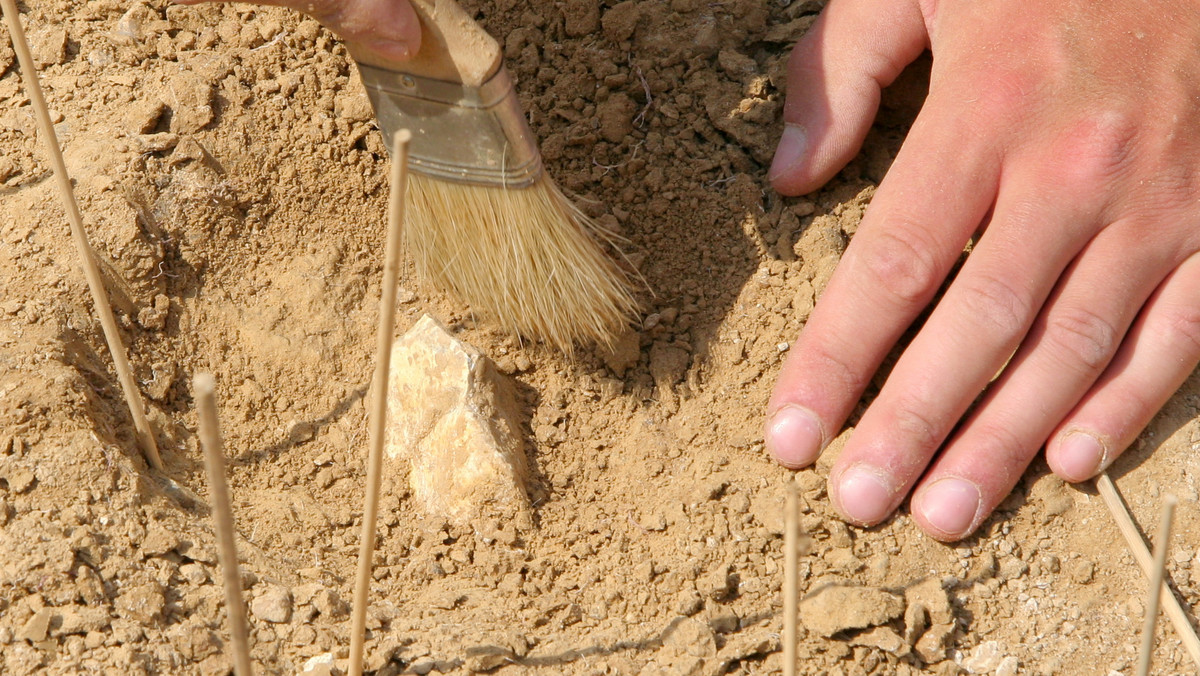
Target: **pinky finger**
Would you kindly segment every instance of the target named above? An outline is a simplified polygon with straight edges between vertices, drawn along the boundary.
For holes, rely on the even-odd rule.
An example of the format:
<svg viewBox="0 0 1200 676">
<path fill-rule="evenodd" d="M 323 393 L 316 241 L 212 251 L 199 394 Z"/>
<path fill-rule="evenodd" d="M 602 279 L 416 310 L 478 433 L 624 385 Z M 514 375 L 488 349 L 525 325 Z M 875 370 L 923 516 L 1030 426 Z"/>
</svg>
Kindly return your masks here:
<svg viewBox="0 0 1200 676">
<path fill-rule="evenodd" d="M 1165 279 L 1143 308 L 1141 315 L 1131 329 L 1118 353 L 1103 375 L 1054 433 L 1047 445 L 1047 461 L 1053 471 L 1067 481 L 1077 482 L 1091 478 L 1109 466 L 1137 437 L 1154 416 L 1186 380 L 1200 361 L 1200 256 L 1195 253 Z"/>
</svg>

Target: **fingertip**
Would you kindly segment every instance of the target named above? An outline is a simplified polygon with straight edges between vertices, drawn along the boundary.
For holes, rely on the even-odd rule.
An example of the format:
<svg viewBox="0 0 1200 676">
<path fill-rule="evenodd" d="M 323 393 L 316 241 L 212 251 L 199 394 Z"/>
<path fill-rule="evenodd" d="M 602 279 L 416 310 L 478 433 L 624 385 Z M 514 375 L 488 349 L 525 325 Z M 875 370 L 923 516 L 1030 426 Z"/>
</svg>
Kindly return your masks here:
<svg viewBox="0 0 1200 676">
<path fill-rule="evenodd" d="M 341 2 L 334 0 L 264 0 L 292 7 L 310 15 L 335 32 L 341 39 L 353 45 L 352 53 L 367 53 L 388 61 L 404 61 L 416 56 L 422 46 L 421 24 L 417 13 L 408 0 L 361 0 Z"/>
<path fill-rule="evenodd" d="M 894 511 L 896 491 L 893 478 L 881 470 L 863 463 L 856 463 L 830 479 L 828 490 L 833 505 L 846 521 L 861 526 L 873 526 L 884 520 Z"/>
<path fill-rule="evenodd" d="M 410 58 L 421 50 L 422 36 L 421 24 L 414 8 L 409 2 L 403 2 L 400 9 L 401 19 L 398 34 L 398 40 L 407 46 Z"/>
<path fill-rule="evenodd" d="M 393 39 L 378 39 L 366 42 L 363 46 L 369 51 L 381 57 L 391 61 L 405 61 L 413 57 L 419 49 L 419 42 L 415 46 L 407 42 L 400 42 Z"/>
<path fill-rule="evenodd" d="M 1047 462 L 1052 470 L 1060 477 L 1069 482 L 1075 483 L 1088 480 L 1095 476 L 1106 466 L 1109 457 L 1108 446 L 1099 435 L 1076 428 L 1065 430 L 1047 450 Z"/>
<path fill-rule="evenodd" d="M 814 464 L 825 444 L 826 437 L 823 424 L 811 410 L 795 404 L 787 404 L 770 415 L 764 429 L 764 441 L 767 449 L 780 465 L 793 469 L 800 469 Z"/>
<path fill-rule="evenodd" d="M 809 146 L 807 129 L 802 125 L 797 123 L 786 123 L 766 178 L 778 193 L 789 196 L 804 194 L 806 186 L 800 179 L 804 167 L 807 163 Z"/>
<path fill-rule="evenodd" d="M 357 15 L 342 28 L 348 41 L 362 40 L 362 46 L 372 53 L 390 61 L 406 61 L 416 56 L 420 52 L 422 40 L 421 23 L 415 10 L 409 2 L 404 1 L 396 3 L 389 3 L 383 7 L 364 2 L 360 7 L 361 16 Z"/>
<path fill-rule="evenodd" d="M 939 541 L 950 542 L 959 540 L 971 534 L 981 518 L 982 492 L 977 484 L 961 477 L 947 476 L 935 481 L 917 492 L 913 499 L 912 509 L 918 523 L 925 532 Z"/>
</svg>

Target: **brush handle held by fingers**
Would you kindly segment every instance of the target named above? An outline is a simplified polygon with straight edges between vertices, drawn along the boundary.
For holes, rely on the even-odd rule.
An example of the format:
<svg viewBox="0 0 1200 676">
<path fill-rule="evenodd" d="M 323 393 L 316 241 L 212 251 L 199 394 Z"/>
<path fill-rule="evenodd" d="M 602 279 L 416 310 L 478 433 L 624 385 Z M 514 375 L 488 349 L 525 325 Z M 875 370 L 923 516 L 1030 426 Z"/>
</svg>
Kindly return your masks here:
<svg viewBox="0 0 1200 676">
<path fill-rule="evenodd" d="M 394 131 L 409 129 L 414 137 L 408 162 L 414 173 L 445 181 L 508 189 L 527 188 L 543 176 L 540 154 L 503 61 L 499 44 L 452 0 L 411 0 L 422 29 L 421 47 L 413 58 L 403 61 L 386 60 L 354 43 L 347 46 L 356 61 L 387 147 L 390 151 Z"/>
<path fill-rule="evenodd" d="M 454 0 L 410 0 L 421 22 L 421 49 L 410 59 L 402 62 L 388 61 L 349 44 L 349 48 L 356 61 L 387 69 L 442 81 L 459 83 L 472 87 L 480 87 L 492 77 L 501 66 L 502 54 L 499 43 L 478 24 Z"/>
<path fill-rule="evenodd" d="M 543 174 L 540 153 L 503 62 L 499 44 L 452 0 L 412 0 L 422 28 L 421 48 L 413 58 L 405 61 L 387 61 L 355 44 L 347 45 L 358 64 L 362 82 L 374 108 L 387 149 L 392 147 L 392 134 L 400 129 L 410 129 L 413 139 L 409 160 L 412 172 L 438 180 L 512 190 L 526 188 L 538 182 Z"/>
</svg>

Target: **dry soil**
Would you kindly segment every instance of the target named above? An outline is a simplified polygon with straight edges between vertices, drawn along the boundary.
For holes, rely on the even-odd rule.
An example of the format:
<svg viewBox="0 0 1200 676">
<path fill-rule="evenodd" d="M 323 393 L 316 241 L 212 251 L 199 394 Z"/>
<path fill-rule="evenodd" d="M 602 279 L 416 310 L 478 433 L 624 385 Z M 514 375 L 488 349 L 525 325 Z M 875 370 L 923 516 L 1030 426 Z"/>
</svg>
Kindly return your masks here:
<svg viewBox="0 0 1200 676">
<path fill-rule="evenodd" d="M 763 674 L 780 670 L 781 498 L 785 481 L 799 481 L 810 548 L 800 561 L 805 594 L 836 581 L 891 600 L 850 619 L 882 626 L 823 635 L 814 618 L 800 638 L 801 673 L 1131 673 L 1142 619 L 1143 580 L 1092 487 L 1066 487 L 1038 463 L 976 537 L 951 547 L 924 537 L 904 513 L 873 529 L 849 528 L 832 515 L 823 478 L 842 437 L 816 468 L 793 474 L 770 462 L 760 441 L 760 417 L 778 367 L 856 227 L 922 99 L 920 67 L 892 89 L 862 154 L 827 187 L 803 199 L 782 199 L 766 186 L 765 171 L 779 129 L 786 53 L 823 4 L 809 0 L 567 0 L 556 3 L 478 0 L 467 5 L 501 41 L 550 171 L 589 214 L 620 232 L 646 283 L 639 325 L 611 352 L 584 350 L 573 358 L 505 336 L 459 303 L 403 275 L 399 331 L 429 312 L 496 361 L 522 395 L 536 524 L 520 532 L 501 515 L 462 528 L 416 514 L 397 469 L 387 481 L 371 609 L 368 666 L 379 673 L 486 670 L 544 674 Z M 6 33 L 0 55 L 0 673 L 227 673 L 225 617 L 189 382 L 200 369 L 216 374 L 251 615 L 253 656 L 263 673 L 294 673 L 315 655 L 333 652 L 344 665 L 367 441 L 363 401 L 370 379 L 381 268 L 387 162 L 367 99 L 342 46 L 316 22 L 275 8 L 173 6 L 166 2 L 28 0 L 22 7 L 72 176 L 162 448 L 166 474 L 151 471 L 137 449 Z M 1197 509 L 1200 379 L 1192 377 L 1114 470 L 1139 522 L 1152 525 L 1165 492 L 1182 497 L 1169 574 L 1185 600 L 1200 600 L 1200 514 Z M 936 608 L 907 605 L 904 618 L 868 618 L 929 581 L 950 607 L 941 635 L 919 642 Z M 1160 621 L 1157 663 L 1163 674 L 1192 669 L 1173 629 Z"/>
</svg>

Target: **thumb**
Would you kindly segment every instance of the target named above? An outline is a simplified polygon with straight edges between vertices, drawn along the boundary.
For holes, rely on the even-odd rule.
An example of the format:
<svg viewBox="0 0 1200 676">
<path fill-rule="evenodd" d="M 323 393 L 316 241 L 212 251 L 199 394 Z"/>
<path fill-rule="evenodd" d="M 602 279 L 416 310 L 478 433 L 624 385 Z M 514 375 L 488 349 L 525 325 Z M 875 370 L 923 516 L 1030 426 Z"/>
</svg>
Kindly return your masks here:
<svg viewBox="0 0 1200 676">
<path fill-rule="evenodd" d="M 916 0 L 880 2 L 873 0 L 832 0 L 806 35 L 795 46 L 788 63 L 787 92 L 784 113 L 785 129 L 767 177 L 775 189 L 785 195 L 801 195 L 815 190 L 831 178 L 859 151 L 879 106 L 881 89 L 891 83 L 928 46 L 928 36 L 921 10 Z"/>
<path fill-rule="evenodd" d="M 326 10 L 320 14 L 313 12 L 314 16 L 348 42 L 355 43 L 389 60 L 405 60 L 419 52 L 421 40 L 421 25 L 409 0 L 327 0 L 320 2 L 302 0 L 296 4 L 305 12 L 310 7 L 324 5 Z"/>
<path fill-rule="evenodd" d="M 309 14 L 346 41 L 386 59 L 397 61 L 404 60 L 419 52 L 421 37 L 421 27 L 416 14 L 409 0 L 258 0 L 257 4 L 282 6 Z M 213 0 L 172 0 L 177 4 L 199 4 Z"/>
</svg>

